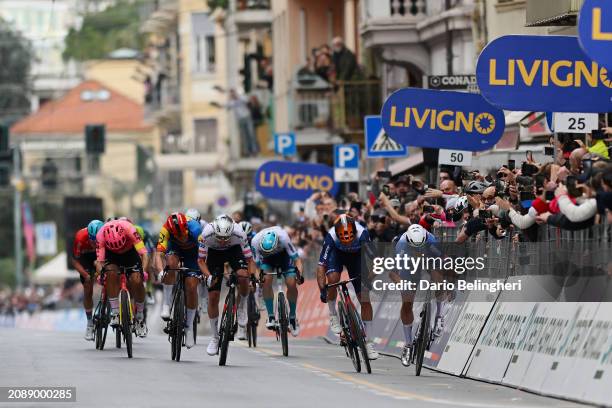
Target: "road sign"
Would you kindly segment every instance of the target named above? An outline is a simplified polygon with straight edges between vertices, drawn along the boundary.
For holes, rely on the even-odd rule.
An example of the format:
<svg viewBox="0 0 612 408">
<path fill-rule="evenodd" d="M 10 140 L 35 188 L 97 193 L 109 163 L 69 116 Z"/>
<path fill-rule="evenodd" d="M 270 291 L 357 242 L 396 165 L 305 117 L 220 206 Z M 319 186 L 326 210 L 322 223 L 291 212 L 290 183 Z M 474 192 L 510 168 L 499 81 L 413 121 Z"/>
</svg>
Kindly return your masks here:
<svg viewBox="0 0 612 408">
<path fill-rule="evenodd" d="M 438 163 L 440 164 L 460 166 L 470 166 L 472 163 L 472 152 L 468 151 L 454 150 L 440 149 Z"/>
<path fill-rule="evenodd" d="M 286 133 L 274 133 L 274 149 L 276 154 L 288 157 L 289 156 L 295 156 L 297 153 L 296 142 L 295 137 L 295 133 L 291 132 Z"/>
<path fill-rule="evenodd" d="M 359 181 L 359 146 L 356 144 L 338 144 L 334 146 L 334 180 L 340 182 L 354 182 Z"/>
<path fill-rule="evenodd" d="M 589 133 L 593 130 L 598 128 L 598 113 L 562 113 L 556 112 L 553 116 L 553 126 L 555 132 L 580 133 Z"/>
<path fill-rule="evenodd" d="M 36 245 L 36 254 L 40 256 L 46 256 L 55 255 L 57 252 L 57 230 L 55 222 L 45 222 L 41 223 L 35 223 Z"/>
<path fill-rule="evenodd" d="M 382 158 L 403 157 L 407 155 L 408 151 L 407 147 L 396 142 L 387 135 L 382 126 L 381 116 L 377 115 L 378 116 L 365 116 L 365 138 L 366 154 L 368 158 Z"/>
<path fill-rule="evenodd" d="M 585 0 L 579 15 L 578 28 L 580 45 L 587 55 L 600 64 L 606 67 L 608 71 L 612 70 L 612 2 L 609 0 Z"/>
</svg>

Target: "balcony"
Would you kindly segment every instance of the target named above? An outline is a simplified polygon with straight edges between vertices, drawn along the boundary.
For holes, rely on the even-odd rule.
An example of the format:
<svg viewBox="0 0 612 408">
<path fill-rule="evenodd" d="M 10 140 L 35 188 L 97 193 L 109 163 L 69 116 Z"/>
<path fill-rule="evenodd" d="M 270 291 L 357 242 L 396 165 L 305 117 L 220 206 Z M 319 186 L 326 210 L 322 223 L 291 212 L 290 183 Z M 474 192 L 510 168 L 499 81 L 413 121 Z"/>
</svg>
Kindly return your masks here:
<svg viewBox="0 0 612 408">
<path fill-rule="evenodd" d="M 526 27 L 541 26 L 575 26 L 577 21 L 577 16 L 585 0 L 527 0 Z"/>
<path fill-rule="evenodd" d="M 271 0 L 230 0 L 230 16 L 234 21 L 234 23 L 244 29 L 269 25 L 272 23 Z"/>
<path fill-rule="evenodd" d="M 145 120 L 158 123 L 166 122 L 179 121 L 180 111 L 180 90 L 178 86 L 162 80 L 158 85 L 151 87 L 145 97 L 145 103 L 144 112 Z"/>
<path fill-rule="evenodd" d="M 360 23 L 361 33 L 364 45 L 367 48 L 378 46 L 385 46 L 397 44 L 414 43 L 419 41 L 416 25 L 426 17 L 425 0 L 364 0 L 362 3 L 362 17 Z"/>
<path fill-rule="evenodd" d="M 343 134 L 363 132 L 363 119 L 365 115 L 379 114 L 381 109 L 380 82 L 376 80 L 340 81 L 333 86 L 315 75 L 296 76 L 292 89 L 292 108 L 291 127 L 296 130 L 321 129 Z"/>
</svg>

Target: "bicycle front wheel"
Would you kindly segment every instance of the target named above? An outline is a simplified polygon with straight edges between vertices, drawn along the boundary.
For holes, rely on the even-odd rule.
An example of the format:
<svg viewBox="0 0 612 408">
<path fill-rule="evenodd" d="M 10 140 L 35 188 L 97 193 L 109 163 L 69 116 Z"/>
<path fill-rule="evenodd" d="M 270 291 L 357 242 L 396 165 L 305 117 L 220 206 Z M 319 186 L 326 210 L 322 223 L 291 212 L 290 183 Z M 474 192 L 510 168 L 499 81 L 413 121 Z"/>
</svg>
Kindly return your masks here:
<svg viewBox="0 0 612 408">
<path fill-rule="evenodd" d="M 128 358 L 133 358 L 132 349 L 132 334 L 131 311 L 131 307 L 128 292 L 124 290 L 121 293 L 121 330 L 123 334 L 126 346 Z"/>
<path fill-rule="evenodd" d="M 429 340 L 430 332 L 430 317 L 429 302 L 427 301 L 424 305 L 421 314 L 421 318 L 420 327 L 417 339 L 416 356 L 416 365 L 415 363 L 416 376 L 420 376 L 421 371 L 423 364 L 425 351 L 426 351 Z"/>
<path fill-rule="evenodd" d="M 110 319 L 110 304 L 108 303 L 108 299 L 105 298 L 102 305 L 98 322 L 98 327 L 99 333 L 96 333 L 96 340 L 98 350 L 103 350 L 105 345 Z"/>
<path fill-rule="evenodd" d="M 280 335 L 282 347 L 283 355 L 288 357 L 288 322 L 287 305 L 284 293 L 280 292 L 282 293 L 278 293 L 277 301 L 278 305 L 278 316 Z"/>
<path fill-rule="evenodd" d="M 351 331 L 354 327 L 354 333 L 357 346 L 359 349 L 366 368 L 367 373 L 371 375 L 371 367 L 369 358 L 367 353 L 365 332 L 363 326 L 361 318 L 353 306 L 347 307 L 350 320 L 351 320 Z"/>
<path fill-rule="evenodd" d="M 235 292 L 233 288 L 230 288 L 228 295 L 227 295 L 223 310 L 220 331 L 220 340 L 219 363 L 220 366 L 225 366 L 228 352 L 229 342 L 232 335 L 232 331 L 234 324 L 234 317 L 236 313 L 235 296 Z"/>
<path fill-rule="evenodd" d="M 172 322 L 173 333 L 172 337 L 172 341 L 175 352 L 175 361 L 180 361 L 181 354 L 184 334 L 185 314 L 184 292 L 182 290 L 178 290 L 174 299 Z"/>
<path fill-rule="evenodd" d="M 102 301 L 100 300 L 97 305 L 93 315 L 94 334 L 95 344 L 96 349 L 100 350 L 100 341 L 102 337 Z"/>
<path fill-rule="evenodd" d="M 338 311 L 344 339 L 344 346 L 347 354 L 352 361 L 356 372 L 361 372 L 361 364 L 359 354 L 355 342 L 354 337 L 351 326 L 349 317 L 346 306 L 342 300 L 338 300 Z"/>
</svg>

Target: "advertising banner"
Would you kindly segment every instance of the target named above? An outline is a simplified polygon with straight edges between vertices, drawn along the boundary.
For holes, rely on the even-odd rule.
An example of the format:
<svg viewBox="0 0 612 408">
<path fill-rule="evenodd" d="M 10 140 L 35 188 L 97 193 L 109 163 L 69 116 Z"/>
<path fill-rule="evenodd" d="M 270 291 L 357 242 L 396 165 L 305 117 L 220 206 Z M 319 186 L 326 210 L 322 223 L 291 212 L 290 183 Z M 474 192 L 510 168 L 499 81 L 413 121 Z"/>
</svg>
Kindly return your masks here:
<svg viewBox="0 0 612 408">
<path fill-rule="evenodd" d="M 387 134 L 396 141 L 404 145 L 422 147 L 469 151 L 480 151 L 492 148 L 499 140 L 504 132 L 505 124 L 504 112 L 491 105 L 479 95 L 459 92 L 441 91 L 413 88 L 403 88 L 390 95 L 385 102 L 381 112 L 383 127 Z"/>
<path fill-rule="evenodd" d="M 300 163 L 277 161 L 271 161 L 263 164 L 258 170 L 255 175 L 255 181 L 256 189 L 266 198 L 291 201 L 301 201 L 305 200 L 316 191 L 320 190 L 329 192 L 332 196 L 336 194 L 337 186 L 334 182 L 334 178 L 333 169 L 325 165 L 306 163 Z"/>
<path fill-rule="evenodd" d="M 612 70 L 612 2 L 609 0 L 585 0 L 580 12 L 578 24 L 579 41 L 585 53 L 594 60 L 609 70 Z"/>
<path fill-rule="evenodd" d="M 612 78 L 610 72 L 586 55 L 581 48 L 576 37 L 562 36 L 542 36 L 510 35 L 498 38 L 488 44 L 479 57 L 476 70 L 478 84 L 482 94 L 490 103 L 502 109 L 521 111 L 590 112 L 607 112 L 612 110 Z"/>
</svg>

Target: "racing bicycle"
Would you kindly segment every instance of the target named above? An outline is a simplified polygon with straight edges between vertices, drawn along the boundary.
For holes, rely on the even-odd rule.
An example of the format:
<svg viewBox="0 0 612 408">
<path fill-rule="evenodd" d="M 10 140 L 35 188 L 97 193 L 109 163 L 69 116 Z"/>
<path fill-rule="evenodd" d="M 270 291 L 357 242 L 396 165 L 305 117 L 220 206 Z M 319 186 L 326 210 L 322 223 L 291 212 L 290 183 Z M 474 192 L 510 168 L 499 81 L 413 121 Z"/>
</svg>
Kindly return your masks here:
<svg viewBox="0 0 612 408">
<path fill-rule="evenodd" d="M 223 309 L 219 331 L 219 365 L 222 366 L 226 365 L 227 355 L 228 354 L 229 342 L 234 340 L 234 336 L 238 328 L 237 317 L 236 290 L 239 278 L 249 279 L 245 277 L 239 277 L 235 271 L 232 269 L 226 283 L 229 289 L 225 299 Z M 217 278 L 222 280 L 222 275 Z"/>
<path fill-rule="evenodd" d="M 93 315 L 94 337 L 96 349 L 103 350 L 105 345 L 110 317 L 111 310 L 107 295 L 106 294 L 106 286 L 104 278 L 104 273 L 102 272 L 101 280 L 99 281 L 103 282 L 102 286 L 101 295 Z"/>
<path fill-rule="evenodd" d="M 411 363 L 415 365 L 416 376 L 420 376 L 421 371 L 423 364 L 425 353 L 430 347 L 432 341 L 431 320 L 431 291 L 427 290 L 426 293 L 426 297 L 420 313 L 420 321 L 417 327 L 416 335 L 413 341 L 413 345 L 411 359 Z"/>
<path fill-rule="evenodd" d="M 260 318 L 260 314 L 255 297 L 255 292 L 257 288 L 257 284 L 255 278 L 251 275 L 251 286 L 247 300 L 247 310 L 248 320 L 246 329 L 247 339 L 249 347 L 257 347 L 257 330 Z"/>
<path fill-rule="evenodd" d="M 135 328 L 134 319 L 134 309 L 129 291 L 127 287 L 128 272 L 140 272 L 140 267 L 136 265 L 130 267 L 118 266 L 120 279 L 120 284 L 119 299 L 120 303 L 119 314 L 119 325 L 114 327 L 116 338 L 116 347 L 121 348 L 122 339 L 126 346 L 128 358 L 133 358 L 132 347 L 132 334 Z M 102 269 L 105 270 L 108 265 L 107 265 Z"/>
<path fill-rule="evenodd" d="M 275 267 L 272 272 L 262 271 L 264 275 L 271 275 L 275 277 L 277 286 L 274 305 L 275 315 L 275 325 L 273 329 L 275 331 L 277 340 L 281 341 L 283 355 L 288 357 L 288 336 L 289 326 L 288 305 L 284 289 L 284 280 L 285 272 L 279 267 Z"/>
<path fill-rule="evenodd" d="M 326 288 L 330 288 L 340 286 L 338 305 L 338 309 L 340 324 L 342 329 L 341 334 L 341 344 L 344 348 L 347 356 L 352 360 L 354 367 L 357 372 L 362 372 L 361 358 L 369 375 L 371 372 L 371 367 L 366 348 L 366 339 L 365 328 L 361 318 L 351 298 L 347 287 L 348 283 L 353 281 L 357 278 L 350 279 L 331 284 L 326 285 Z"/>
</svg>

